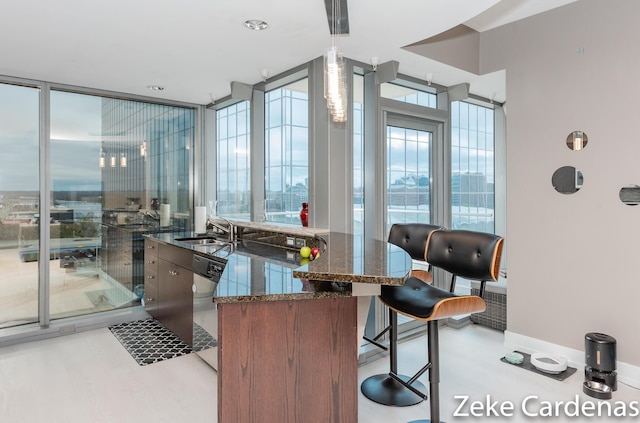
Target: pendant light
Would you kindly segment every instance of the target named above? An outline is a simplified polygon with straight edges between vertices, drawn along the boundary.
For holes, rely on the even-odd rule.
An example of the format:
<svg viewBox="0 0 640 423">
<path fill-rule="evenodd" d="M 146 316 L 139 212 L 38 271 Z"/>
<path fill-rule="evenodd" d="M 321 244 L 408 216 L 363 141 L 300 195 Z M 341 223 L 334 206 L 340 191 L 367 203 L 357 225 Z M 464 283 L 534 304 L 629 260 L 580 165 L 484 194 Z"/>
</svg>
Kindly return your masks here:
<svg viewBox="0 0 640 423">
<path fill-rule="evenodd" d="M 342 18 L 340 0 L 331 0 L 331 6 L 330 27 L 331 33 L 331 46 L 326 52 L 324 56 L 324 96 L 327 101 L 327 106 L 334 122 L 345 122 L 347 118 L 346 62 L 342 54 L 337 50 L 337 38 L 341 32 L 341 24 L 339 22 Z"/>
</svg>

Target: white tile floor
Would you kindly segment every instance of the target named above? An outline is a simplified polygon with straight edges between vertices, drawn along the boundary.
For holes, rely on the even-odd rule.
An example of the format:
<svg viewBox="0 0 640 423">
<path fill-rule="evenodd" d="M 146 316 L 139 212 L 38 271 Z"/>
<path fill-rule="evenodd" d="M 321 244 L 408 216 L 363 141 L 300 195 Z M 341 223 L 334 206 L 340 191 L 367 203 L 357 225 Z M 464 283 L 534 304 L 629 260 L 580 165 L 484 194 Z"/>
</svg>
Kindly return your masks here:
<svg viewBox="0 0 640 423">
<path fill-rule="evenodd" d="M 194 353 L 147 366 L 139 366 L 106 328 L 53 339 L 0 348 L 0 422 L 4 423 L 157 422 L 216 422 L 216 373 Z M 561 382 L 499 362 L 503 352 L 503 333 L 473 325 L 459 330 L 444 328 L 440 333 L 442 362 L 441 371 L 441 416 L 444 421 L 519 422 L 554 421 L 580 422 L 593 420 L 585 417 L 569 418 L 526 418 L 520 411 L 520 402 L 529 395 L 538 395 L 541 401 L 571 401 L 578 395 L 581 401 L 597 401 L 583 394 L 581 386 L 583 379 L 582 369 L 565 381 Z M 359 421 L 363 423 L 400 423 L 419 418 L 428 418 L 429 402 L 412 407 L 392 408 L 375 404 L 361 395 L 359 401 Z M 485 400 L 487 394 L 494 401 L 511 401 L 516 405 L 515 417 L 452 417 L 456 402 L 453 396 L 468 395 L 472 401 Z M 409 373 L 420 365 L 416 363 L 426 355 L 425 337 L 401 344 L 399 371 Z M 370 375 L 386 372 L 387 360 L 380 360 L 359 368 L 360 382 Z M 640 392 L 621 384 L 612 401 L 639 401 Z M 616 418 L 594 419 L 594 421 L 621 421 Z M 315 423 L 312 416 L 301 423 Z M 426 375 L 421 378 L 427 385 Z M 622 421 L 639 421 L 628 418 Z"/>
</svg>

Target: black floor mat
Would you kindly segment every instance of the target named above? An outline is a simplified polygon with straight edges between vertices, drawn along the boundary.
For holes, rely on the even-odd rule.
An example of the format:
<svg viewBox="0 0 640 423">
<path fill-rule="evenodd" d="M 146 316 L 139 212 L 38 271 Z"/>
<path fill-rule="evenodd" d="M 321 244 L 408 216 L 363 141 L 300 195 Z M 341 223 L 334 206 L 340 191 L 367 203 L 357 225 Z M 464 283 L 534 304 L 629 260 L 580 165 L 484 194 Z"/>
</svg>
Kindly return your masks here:
<svg viewBox="0 0 640 423">
<path fill-rule="evenodd" d="M 110 330 L 118 340 L 138 363 L 142 366 L 155 363 L 172 358 L 182 356 L 192 352 L 191 347 L 179 338 L 172 332 L 155 319 L 147 319 L 133 322 L 124 323 L 109 327 Z"/>
<path fill-rule="evenodd" d="M 204 329 L 196 323 L 194 323 L 193 340 L 193 351 L 196 352 L 206 349 L 214 347 L 217 345 L 217 341 Z"/>
<path fill-rule="evenodd" d="M 531 358 L 530 354 L 525 353 L 518 351 L 514 351 L 523 355 L 524 360 L 522 364 L 517 364 L 509 363 L 504 356 L 500 360 L 505 363 L 531 371 L 551 378 L 560 381 L 564 380 L 575 373 L 577 369 L 572 367 L 568 367 L 565 371 L 557 374 L 547 373 L 539 370 L 532 365 L 530 360 Z"/>
</svg>

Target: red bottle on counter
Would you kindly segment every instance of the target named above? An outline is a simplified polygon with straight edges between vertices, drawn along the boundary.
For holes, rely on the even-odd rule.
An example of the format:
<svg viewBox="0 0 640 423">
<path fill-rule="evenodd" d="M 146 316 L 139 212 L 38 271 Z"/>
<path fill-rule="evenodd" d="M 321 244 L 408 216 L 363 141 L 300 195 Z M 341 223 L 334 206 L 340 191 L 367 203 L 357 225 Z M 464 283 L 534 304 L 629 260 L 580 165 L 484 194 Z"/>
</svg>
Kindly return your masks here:
<svg viewBox="0 0 640 423">
<path fill-rule="evenodd" d="M 308 202 L 303 202 L 302 205 L 302 209 L 300 213 L 300 219 L 303 227 L 308 227 Z"/>
</svg>

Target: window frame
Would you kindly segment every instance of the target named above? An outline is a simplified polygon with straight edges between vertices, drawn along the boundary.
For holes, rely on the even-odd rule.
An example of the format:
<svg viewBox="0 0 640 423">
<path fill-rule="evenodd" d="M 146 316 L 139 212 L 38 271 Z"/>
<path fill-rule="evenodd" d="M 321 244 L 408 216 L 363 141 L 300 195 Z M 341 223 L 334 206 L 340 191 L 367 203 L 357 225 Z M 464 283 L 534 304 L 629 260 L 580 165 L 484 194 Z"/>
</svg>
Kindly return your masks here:
<svg viewBox="0 0 640 423">
<path fill-rule="evenodd" d="M 194 113 L 194 129 L 192 150 L 190 159 L 189 185 L 194 188 L 189 190 L 189 203 L 192 211 L 195 189 L 194 176 L 198 171 L 193 159 L 193 150 L 199 148 L 199 141 L 202 137 L 203 123 L 203 108 L 196 104 L 87 87 L 81 87 L 42 80 L 5 76 L 0 76 L 0 83 L 39 89 L 39 144 L 40 156 L 38 165 L 39 169 L 39 200 L 40 214 L 46 216 L 50 214 L 52 195 L 50 120 L 51 110 L 50 95 L 53 90 L 63 92 L 148 103 L 152 104 L 193 109 Z M 17 330 L 9 330 L 0 337 L 0 347 L 20 342 L 44 339 L 59 335 L 62 328 L 74 327 L 78 331 L 146 318 L 148 315 L 141 306 L 81 315 L 51 319 L 50 312 L 50 260 L 39 260 L 38 271 L 38 322 L 21 325 Z M 51 225 L 48 219 L 41 219 L 39 227 L 39 257 L 47 257 L 50 250 Z"/>
<path fill-rule="evenodd" d="M 216 109 L 215 118 L 215 131 L 216 136 L 215 149 L 216 176 L 215 181 L 215 200 L 210 200 L 212 205 L 209 206 L 208 213 L 214 213 L 230 218 L 241 220 L 250 220 L 251 216 L 251 140 L 252 133 L 251 130 L 251 102 L 247 100 L 232 103 L 220 108 Z M 218 137 L 220 130 L 220 117 L 218 114 L 223 110 L 227 112 L 226 120 L 228 124 L 229 113 L 229 109 L 234 107 L 236 108 L 233 114 L 237 119 L 238 113 L 237 106 L 246 102 L 246 107 L 243 111 L 248 114 L 246 122 L 246 132 L 242 135 L 247 138 L 246 142 L 248 149 L 248 159 L 246 163 L 248 175 L 247 176 L 246 186 L 248 191 L 249 203 L 248 216 L 245 218 L 237 216 L 232 216 L 219 208 L 217 204 L 219 200 L 220 178 L 217 177 L 218 167 L 221 158 L 218 154 L 220 146 Z M 233 156 L 227 154 L 227 158 L 235 157 L 237 163 L 240 153 L 236 152 Z M 225 138 L 228 147 L 230 138 L 228 132 Z M 238 173 L 238 167 L 233 168 L 234 173 Z M 236 130 L 235 137 L 239 136 Z M 208 202 L 203 204 L 209 204 Z"/>
<path fill-rule="evenodd" d="M 292 144 L 287 147 L 286 142 L 294 143 L 293 135 L 287 142 L 287 137 L 283 134 L 281 138 L 285 145 L 281 147 L 285 152 L 280 165 L 270 165 L 267 161 L 271 153 L 267 151 L 267 138 L 268 140 L 267 132 L 274 128 L 283 128 L 293 132 L 295 128 L 305 128 L 302 126 L 296 125 L 293 121 L 293 101 L 302 99 L 296 99 L 294 95 L 289 96 L 283 101 L 291 101 L 291 107 L 289 116 L 283 116 L 278 125 L 272 127 L 267 120 L 268 113 L 268 109 L 267 103 L 269 94 L 277 90 L 285 89 L 290 86 L 301 82 L 306 81 L 307 90 L 305 99 L 307 107 L 306 113 L 304 113 L 306 121 L 306 165 L 301 167 L 305 167 L 307 171 L 306 182 L 306 197 L 302 197 L 300 203 L 303 201 L 309 202 L 309 196 L 311 195 L 310 182 L 310 168 L 311 146 L 310 142 L 311 136 L 310 130 L 311 126 L 309 120 L 311 119 L 310 108 L 310 88 L 309 79 L 306 75 L 299 78 L 277 86 L 270 86 L 269 89 L 265 89 L 264 94 L 263 106 L 264 110 L 264 128 L 263 132 L 264 142 L 264 158 L 262 168 L 264 176 L 264 195 L 262 199 L 264 217 L 264 221 L 274 224 L 296 224 L 298 210 L 285 210 L 285 213 L 294 213 L 294 215 L 290 220 L 294 222 L 286 222 L 287 218 L 285 214 L 285 222 L 269 219 L 269 213 L 267 209 L 267 194 L 268 196 L 267 184 L 269 180 L 268 170 L 272 168 L 279 168 L 284 171 L 285 169 L 291 175 L 295 168 L 300 166 L 295 164 L 294 161 Z M 292 194 L 287 196 L 285 191 L 282 191 L 283 198 L 288 196 L 290 201 Z M 286 187 L 286 180 L 282 180 L 282 187 Z M 295 185 L 290 185 L 291 190 Z M 293 203 L 290 208 L 294 208 Z M 272 101 L 278 101 L 278 98 Z M 301 204 L 297 207 L 301 208 Z"/>
</svg>

